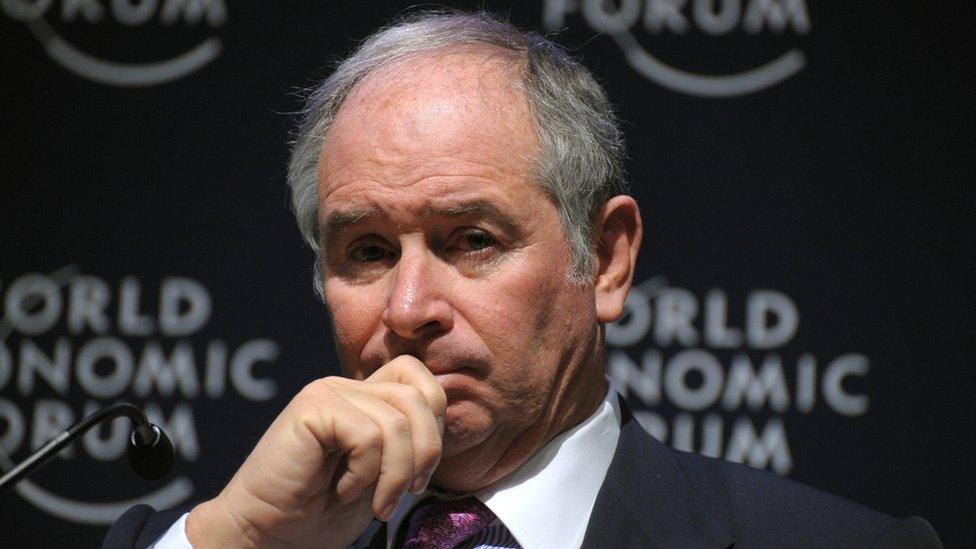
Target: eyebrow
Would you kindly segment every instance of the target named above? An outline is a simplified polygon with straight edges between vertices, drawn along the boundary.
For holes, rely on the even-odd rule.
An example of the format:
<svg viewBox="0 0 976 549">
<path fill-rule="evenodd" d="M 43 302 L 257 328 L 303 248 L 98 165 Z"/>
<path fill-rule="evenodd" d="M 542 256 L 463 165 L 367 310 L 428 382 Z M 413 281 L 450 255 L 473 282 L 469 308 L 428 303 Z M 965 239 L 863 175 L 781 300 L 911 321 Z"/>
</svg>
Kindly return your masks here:
<svg viewBox="0 0 976 549">
<path fill-rule="evenodd" d="M 434 218 L 459 218 L 463 217 L 487 220 L 498 227 L 509 236 L 517 236 L 520 232 L 517 222 L 489 201 L 476 200 L 459 204 L 443 206 L 429 204 L 423 208 L 422 214 L 425 219 Z M 330 239 L 355 226 L 376 219 L 381 219 L 385 217 L 381 210 L 374 208 L 359 209 L 333 212 L 321 223 L 319 234 L 321 242 L 327 245 Z"/>
<path fill-rule="evenodd" d="M 356 210 L 340 211 L 331 213 L 319 227 L 319 242 L 328 244 L 330 236 L 334 236 L 348 229 L 369 219 L 374 218 L 379 216 L 379 211 L 375 209 L 360 209 Z"/>
<path fill-rule="evenodd" d="M 497 226 L 508 235 L 513 236 L 519 233 L 518 224 L 508 215 L 504 213 L 492 203 L 480 200 L 441 207 L 430 205 L 424 208 L 424 217 L 441 217 L 452 218 L 467 217 L 486 220 Z"/>
</svg>

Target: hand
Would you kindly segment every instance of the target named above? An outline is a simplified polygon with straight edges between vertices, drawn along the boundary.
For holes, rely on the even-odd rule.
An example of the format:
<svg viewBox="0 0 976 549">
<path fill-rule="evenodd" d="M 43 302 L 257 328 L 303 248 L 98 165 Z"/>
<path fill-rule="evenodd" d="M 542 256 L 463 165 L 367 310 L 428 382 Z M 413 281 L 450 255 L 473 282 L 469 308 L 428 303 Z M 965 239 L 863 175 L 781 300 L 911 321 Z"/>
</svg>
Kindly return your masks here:
<svg viewBox="0 0 976 549">
<path fill-rule="evenodd" d="M 417 358 L 405 355 L 393 359 L 362 382 L 340 377 L 321 378 L 304 387 L 273 422 L 226 488 L 215 498 L 192 509 L 185 529 L 194 548 L 251 545 L 257 547 L 293 546 L 346 547 L 364 531 L 373 517 L 386 521 L 407 489 L 417 493 L 425 488 L 440 459 L 447 396 L 437 380 Z"/>
</svg>

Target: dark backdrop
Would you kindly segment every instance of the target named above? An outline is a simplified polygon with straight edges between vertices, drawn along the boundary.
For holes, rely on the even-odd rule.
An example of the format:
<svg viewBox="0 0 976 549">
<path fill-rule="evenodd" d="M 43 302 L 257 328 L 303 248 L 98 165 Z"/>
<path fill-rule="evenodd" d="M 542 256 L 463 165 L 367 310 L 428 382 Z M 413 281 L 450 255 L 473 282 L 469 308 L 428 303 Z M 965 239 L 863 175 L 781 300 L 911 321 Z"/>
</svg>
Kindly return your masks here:
<svg viewBox="0 0 976 549">
<path fill-rule="evenodd" d="M 603 80 L 624 124 L 629 144 L 628 171 L 647 229 L 634 292 L 623 320 L 609 330 L 611 374 L 647 427 L 671 445 L 749 463 L 898 515 L 927 517 L 949 546 L 974 545 L 973 296 L 973 70 L 968 38 L 974 21 L 972 2 L 828 2 L 793 0 L 703 2 L 551 0 L 478 3 L 529 28 L 553 32 Z M 178 469 L 160 484 L 143 483 L 118 462 L 125 425 L 102 429 L 0 500 L 0 540 L 6 546 L 95 545 L 119 510 L 142 497 L 164 506 L 215 495 L 280 408 L 308 380 L 337 370 L 325 312 L 311 294 L 311 260 L 288 211 L 284 180 L 288 133 L 301 89 L 328 73 L 328 63 L 411 3 L 317 2 L 293 3 L 194 1 L 184 6 L 166 1 L 77 2 L 5 1 L 0 18 L 0 178 L 0 306 L 0 456 L 19 460 L 53 431 L 97 406 L 124 398 L 146 406 L 178 442 Z"/>
</svg>

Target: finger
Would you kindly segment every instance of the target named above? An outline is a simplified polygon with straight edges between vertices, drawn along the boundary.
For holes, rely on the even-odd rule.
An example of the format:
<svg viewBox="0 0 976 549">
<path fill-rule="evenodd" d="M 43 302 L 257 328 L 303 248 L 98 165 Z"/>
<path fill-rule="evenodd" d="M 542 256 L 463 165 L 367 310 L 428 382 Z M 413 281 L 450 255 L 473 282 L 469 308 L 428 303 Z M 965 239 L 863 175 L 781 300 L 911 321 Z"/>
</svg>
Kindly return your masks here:
<svg viewBox="0 0 976 549">
<path fill-rule="evenodd" d="M 350 389 L 343 395 L 349 402 L 367 414 L 375 424 L 379 426 L 383 434 L 380 468 L 372 501 L 372 509 L 377 518 L 384 521 L 388 520 L 403 494 L 415 479 L 413 448 L 413 440 L 411 420 L 407 415 L 383 400 L 374 396 L 368 392 Z"/>
<path fill-rule="evenodd" d="M 321 446 L 328 451 L 337 451 L 345 457 L 345 466 L 338 472 L 340 476 L 335 483 L 337 496 L 343 504 L 349 503 L 361 496 L 363 491 L 375 483 L 380 473 L 384 432 L 370 415 L 348 401 L 327 379 L 315 381 L 301 393 L 299 425 L 313 435 Z"/>
<path fill-rule="evenodd" d="M 416 387 L 424 395 L 435 417 L 443 419 L 446 410 L 447 400 L 446 394 L 443 388 L 434 376 L 420 360 L 410 355 L 400 355 L 377 370 L 364 381 L 369 383 L 380 382 L 392 382 L 406 384 Z"/>
<path fill-rule="evenodd" d="M 442 448 L 442 422 L 438 423 L 424 394 L 414 386 L 402 383 L 388 382 L 376 382 L 366 383 L 350 380 L 337 383 L 356 391 L 361 391 L 381 400 L 398 410 L 409 419 L 413 448 L 413 463 L 414 477 L 410 486 L 411 492 L 420 493 L 426 487 L 440 459 Z"/>
<path fill-rule="evenodd" d="M 413 387 L 421 393 L 434 417 L 434 429 L 428 429 L 429 423 L 420 420 L 417 424 L 420 428 L 415 434 L 415 470 L 419 473 L 410 489 L 417 493 L 421 492 L 428 483 L 440 459 L 444 426 L 444 417 L 447 401 L 446 395 L 441 385 L 422 362 L 412 355 L 402 355 L 395 358 L 377 370 L 365 380 L 367 386 L 388 383 Z M 396 402 L 390 402 L 396 406 Z"/>
<path fill-rule="evenodd" d="M 332 498 L 329 488 L 336 483 L 336 472 L 340 464 L 344 464 L 343 455 L 339 452 L 332 452 L 328 454 L 322 467 L 322 472 L 321 481 L 317 486 L 313 487 L 313 493 L 319 494 L 323 497 Z"/>
</svg>

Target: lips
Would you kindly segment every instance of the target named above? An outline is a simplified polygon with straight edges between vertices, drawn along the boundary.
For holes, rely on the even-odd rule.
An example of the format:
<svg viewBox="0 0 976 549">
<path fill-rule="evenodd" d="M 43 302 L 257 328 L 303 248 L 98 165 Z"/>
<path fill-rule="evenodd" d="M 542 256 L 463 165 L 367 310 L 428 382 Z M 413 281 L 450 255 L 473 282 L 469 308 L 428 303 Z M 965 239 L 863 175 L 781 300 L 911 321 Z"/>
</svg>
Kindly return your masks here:
<svg viewBox="0 0 976 549">
<path fill-rule="evenodd" d="M 416 352 L 399 353 L 413 356 L 423 363 L 431 374 L 438 377 L 456 373 L 480 379 L 484 378 L 490 370 L 490 362 L 475 352 L 466 351 L 457 341 L 454 345 L 437 341 Z M 387 361 L 393 359 L 393 354 Z"/>
<path fill-rule="evenodd" d="M 465 346 L 456 341 L 449 342 L 437 340 L 423 345 L 414 345 L 409 348 L 399 346 L 378 350 L 375 354 L 371 352 L 365 352 L 360 363 L 364 372 L 374 372 L 397 356 L 408 355 L 413 357 L 422 362 L 429 372 L 439 379 L 456 375 L 460 375 L 478 380 L 484 380 L 491 370 L 491 364 L 485 353 L 472 352 L 465 350 Z"/>
<path fill-rule="evenodd" d="M 427 360 L 420 358 L 430 372 L 439 379 L 459 375 L 480 379 L 484 378 L 487 374 L 489 370 L 489 366 L 488 362 L 480 359 L 473 359 L 469 358 L 449 360 L 437 360 L 435 359 Z"/>
<path fill-rule="evenodd" d="M 458 361 L 445 362 L 437 361 L 426 361 L 421 357 L 421 361 L 433 375 L 439 377 L 466 369 L 465 365 Z"/>
</svg>

